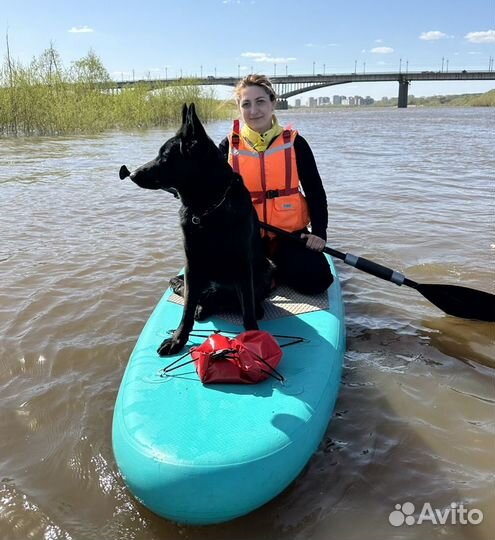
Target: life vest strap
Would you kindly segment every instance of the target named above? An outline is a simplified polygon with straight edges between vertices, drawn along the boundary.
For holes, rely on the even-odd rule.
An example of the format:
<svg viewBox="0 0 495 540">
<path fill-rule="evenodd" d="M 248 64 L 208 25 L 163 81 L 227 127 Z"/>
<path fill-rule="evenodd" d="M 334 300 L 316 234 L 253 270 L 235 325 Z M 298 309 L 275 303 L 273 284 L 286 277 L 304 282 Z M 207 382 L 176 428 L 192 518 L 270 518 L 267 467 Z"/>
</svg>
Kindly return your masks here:
<svg viewBox="0 0 495 540">
<path fill-rule="evenodd" d="M 232 167 L 234 171 L 238 174 L 240 174 L 239 159 L 240 134 L 239 120 L 235 119 L 233 122 L 233 128 L 232 132 L 231 139 L 232 146 L 234 150 L 232 153 Z"/>
<path fill-rule="evenodd" d="M 291 146 L 287 143 L 290 143 L 291 138 L 291 134 L 290 130 L 284 130 L 283 135 L 284 145 L 286 146 L 285 151 L 285 187 L 288 191 L 291 187 L 292 166 L 291 151 Z"/>
<path fill-rule="evenodd" d="M 293 188 L 283 189 L 278 190 L 256 191 L 250 192 L 251 197 L 254 204 L 259 204 L 268 200 L 283 196 L 293 195 L 299 192 L 298 186 Z"/>
</svg>

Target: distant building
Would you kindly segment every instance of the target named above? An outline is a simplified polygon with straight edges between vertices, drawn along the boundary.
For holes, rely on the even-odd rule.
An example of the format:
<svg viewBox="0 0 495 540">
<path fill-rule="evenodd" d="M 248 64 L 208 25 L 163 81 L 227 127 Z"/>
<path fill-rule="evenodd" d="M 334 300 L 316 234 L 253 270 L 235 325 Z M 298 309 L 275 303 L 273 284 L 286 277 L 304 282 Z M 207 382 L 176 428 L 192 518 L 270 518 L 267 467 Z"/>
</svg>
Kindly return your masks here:
<svg viewBox="0 0 495 540">
<path fill-rule="evenodd" d="M 345 106 L 350 106 L 354 107 L 357 106 L 370 105 L 374 104 L 375 100 L 369 96 L 365 98 L 358 95 L 352 96 L 334 95 L 331 97 L 325 96 L 313 97 L 309 97 L 306 103 L 307 106 L 311 108 L 323 107 L 332 105 Z M 297 98 L 295 101 L 295 107 L 303 107 L 301 99 Z"/>
</svg>

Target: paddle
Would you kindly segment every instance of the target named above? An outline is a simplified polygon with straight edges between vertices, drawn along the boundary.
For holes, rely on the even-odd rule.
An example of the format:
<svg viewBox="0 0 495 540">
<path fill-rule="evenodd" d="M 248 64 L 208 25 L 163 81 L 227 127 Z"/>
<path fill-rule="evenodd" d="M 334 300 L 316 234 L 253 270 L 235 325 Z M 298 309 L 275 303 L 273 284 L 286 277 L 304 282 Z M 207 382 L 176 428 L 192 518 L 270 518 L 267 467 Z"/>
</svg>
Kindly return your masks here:
<svg viewBox="0 0 495 540">
<path fill-rule="evenodd" d="M 400 286 L 405 285 L 416 290 L 433 304 L 446 313 L 458 317 L 483 321 L 495 322 L 495 295 L 486 292 L 455 285 L 429 284 L 420 284 L 407 278 L 403 274 L 362 257 L 359 257 L 349 253 L 343 253 L 327 246 L 323 251 L 328 254 L 341 260 L 347 264 L 381 279 L 392 282 Z M 265 223 L 260 222 L 260 226 L 266 230 L 305 245 L 307 240 L 297 235 Z"/>
</svg>

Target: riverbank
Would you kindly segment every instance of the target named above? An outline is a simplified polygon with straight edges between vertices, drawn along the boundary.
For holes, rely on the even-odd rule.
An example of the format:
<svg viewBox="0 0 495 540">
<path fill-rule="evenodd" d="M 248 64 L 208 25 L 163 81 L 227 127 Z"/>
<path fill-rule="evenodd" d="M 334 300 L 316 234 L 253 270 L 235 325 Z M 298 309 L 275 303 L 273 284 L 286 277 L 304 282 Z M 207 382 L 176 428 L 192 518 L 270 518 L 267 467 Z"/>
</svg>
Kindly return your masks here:
<svg viewBox="0 0 495 540">
<path fill-rule="evenodd" d="M 495 89 L 484 93 L 470 94 L 444 95 L 438 95 L 422 97 L 417 97 L 411 94 L 408 99 L 408 106 L 413 106 L 436 107 L 441 106 L 464 107 L 495 107 Z M 374 106 L 397 106 L 398 98 L 381 98 L 383 100 L 375 101 Z"/>
<path fill-rule="evenodd" d="M 151 91 L 147 82 L 117 91 L 106 69 L 96 54 L 91 51 L 84 57 L 72 64 L 70 68 L 65 68 L 57 51 L 51 46 L 27 66 L 13 60 L 8 53 L 0 70 L 0 135 L 44 135 L 89 134 L 114 129 L 147 128 L 179 124 L 182 104 L 194 102 L 201 117 L 205 122 L 231 117 L 232 109 L 230 105 L 215 98 L 214 90 L 190 84 L 156 87 Z"/>
<path fill-rule="evenodd" d="M 495 89 L 484 93 L 470 94 L 442 95 L 438 95 L 423 97 L 417 97 L 411 94 L 408 99 L 408 107 L 495 107 Z M 373 100 L 369 97 L 369 103 L 357 105 L 355 104 L 325 104 L 310 108 L 312 109 L 356 109 L 382 107 L 390 107 L 397 108 L 399 99 L 395 98 L 384 97 L 380 100 Z M 298 107 L 288 106 L 293 110 L 307 110 L 311 107 Z"/>
</svg>

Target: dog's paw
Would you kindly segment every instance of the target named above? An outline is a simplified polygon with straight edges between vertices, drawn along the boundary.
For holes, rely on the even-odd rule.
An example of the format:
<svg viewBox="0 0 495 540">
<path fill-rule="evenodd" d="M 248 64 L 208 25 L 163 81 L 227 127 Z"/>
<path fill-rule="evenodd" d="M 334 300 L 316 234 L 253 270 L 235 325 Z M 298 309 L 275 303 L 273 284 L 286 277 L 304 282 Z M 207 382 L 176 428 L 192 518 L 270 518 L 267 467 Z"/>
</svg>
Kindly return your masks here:
<svg viewBox="0 0 495 540">
<path fill-rule="evenodd" d="M 172 337 L 173 338 L 168 338 L 163 341 L 157 350 L 158 354 L 161 356 L 165 356 L 172 355 L 180 351 L 184 347 L 185 343 Z"/>
<path fill-rule="evenodd" d="M 178 295 L 182 297 L 184 296 L 184 276 L 182 275 L 177 275 L 169 280 L 169 285 L 173 292 Z"/>
</svg>

